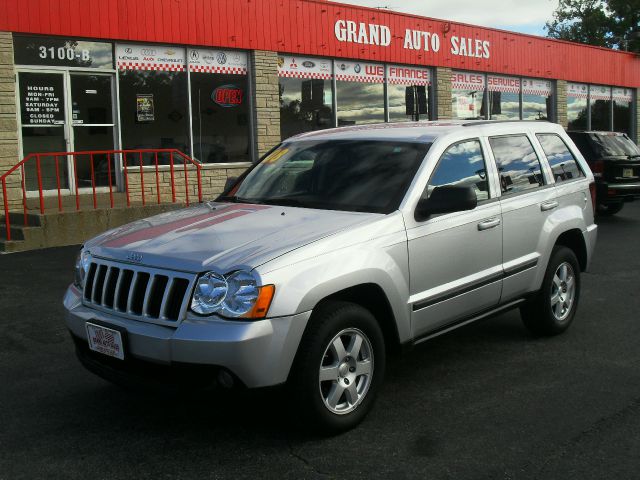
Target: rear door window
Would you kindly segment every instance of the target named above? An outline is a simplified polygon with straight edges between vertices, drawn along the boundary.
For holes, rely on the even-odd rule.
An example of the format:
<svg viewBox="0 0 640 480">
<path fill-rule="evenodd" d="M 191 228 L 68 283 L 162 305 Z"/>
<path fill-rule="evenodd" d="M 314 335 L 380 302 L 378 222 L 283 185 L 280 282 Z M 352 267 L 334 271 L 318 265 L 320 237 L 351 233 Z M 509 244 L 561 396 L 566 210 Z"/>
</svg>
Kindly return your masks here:
<svg viewBox="0 0 640 480">
<path fill-rule="evenodd" d="M 488 138 L 495 158 L 499 174 L 502 193 L 503 196 L 526 192 L 544 186 L 544 179 L 539 159 L 528 137 L 524 134 Z"/>
<path fill-rule="evenodd" d="M 580 178 L 585 176 L 578 164 L 575 158 L 568 148 L 564 141 L 557 134 L 538 134 L 537 137 L 547 158 L 549 164 L 552 170 L 556 183 Z"/>
</svg>

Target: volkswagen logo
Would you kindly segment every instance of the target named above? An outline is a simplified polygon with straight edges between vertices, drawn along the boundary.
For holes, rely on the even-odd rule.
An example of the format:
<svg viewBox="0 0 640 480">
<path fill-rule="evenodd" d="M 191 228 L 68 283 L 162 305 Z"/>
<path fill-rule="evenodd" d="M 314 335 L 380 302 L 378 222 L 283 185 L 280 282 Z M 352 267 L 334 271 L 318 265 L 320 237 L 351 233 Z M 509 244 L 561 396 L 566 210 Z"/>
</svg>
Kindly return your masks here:
<svg viewBox="0 0 640 480">
<path fill-rule="evenodd" d="M 222 65 L 226 64 L 227 60 L 227 57 L 225 53 L 223 52 L 219 52 L 216 58 L 218 63 Z"/>
</svg>

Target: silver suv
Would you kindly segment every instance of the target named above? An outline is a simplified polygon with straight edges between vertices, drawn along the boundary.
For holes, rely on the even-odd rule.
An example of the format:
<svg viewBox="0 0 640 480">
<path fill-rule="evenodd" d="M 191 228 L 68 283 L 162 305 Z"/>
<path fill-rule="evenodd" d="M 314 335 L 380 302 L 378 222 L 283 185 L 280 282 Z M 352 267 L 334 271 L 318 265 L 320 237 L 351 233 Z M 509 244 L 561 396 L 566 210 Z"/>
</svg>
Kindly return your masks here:
<svg viewBox="0 0 640 480">
<path fill-rule="evenodd" d="M 216 201 L 146 219 L 106 233 L 86 243 L 78 256 L 75 281 L 65 294 L 66 319 L 83 365 L 113 382 L 155 380 L 165 383 L 194 379 L 202 385 L 261 387 L 286 383 L 301 414 L 325 430 L 340 431 L 356 425 L 370 409 L 384 377 L 386 353 L 401 346 L 414 345 L 489 315 L 519 307 L 525 326 L 536 335 L 555 335 L 567 329 L 576 313 L 580 291 L 580 273 L 588 267 L 596 240 L 593 212 L 594 179 L 587 163 L 560 126 L 541 122 L 438 123 L 391 124 L 346 128 L 306 134 L 285 141 L 244 174 Z"/>
</svg>

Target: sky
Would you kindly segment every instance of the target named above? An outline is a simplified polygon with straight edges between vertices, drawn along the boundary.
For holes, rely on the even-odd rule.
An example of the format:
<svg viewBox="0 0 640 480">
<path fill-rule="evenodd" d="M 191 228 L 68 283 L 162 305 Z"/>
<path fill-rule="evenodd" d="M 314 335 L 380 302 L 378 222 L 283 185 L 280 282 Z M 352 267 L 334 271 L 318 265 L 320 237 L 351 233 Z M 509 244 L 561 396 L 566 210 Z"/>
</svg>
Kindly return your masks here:
<svg viewBox="0 0 640 480">
<path fill-rule="evenodd" d="M 410 13 L 440 19 L 463 22 L 481 26 L 491 27 L 535 35 L 546 36 L 544 28 L 545 22 L 551 19 L 559 0 L 410 0 L 338 0 L 342 3 L 371 7 L 388 7 L 392 11 Z"/>
</svg>

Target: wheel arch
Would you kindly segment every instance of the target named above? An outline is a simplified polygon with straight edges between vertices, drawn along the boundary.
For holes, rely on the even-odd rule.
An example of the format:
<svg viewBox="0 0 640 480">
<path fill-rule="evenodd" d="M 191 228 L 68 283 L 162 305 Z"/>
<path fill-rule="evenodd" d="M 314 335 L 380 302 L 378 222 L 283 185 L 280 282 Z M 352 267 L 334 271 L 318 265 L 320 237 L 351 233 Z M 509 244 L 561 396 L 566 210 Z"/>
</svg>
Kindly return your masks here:
<svg viewBox="0 0 640 480">
<path fill-rule="evenodd" d="M 577 258 L 581 271 L 585 271 L 588 264 L 588 256 L 586 242 L 580 229 L 576 228 L 573 228 L 562 233 L 558 236 L 554 244 L 554 246 L 558 245 L 567 247 L 573 251 Z"/>
<path fill-rule="evenodd" d="M 401 341 L 397 321 L 389 300 L 383 288 L 379 285 L 375 283 L 363 283 L 339 290 L 319 300 L 312 310 L 317 310 L 321 304 L 332 301 L 341 301 L 350 302 L 361 306 L 369 311 L 376 319 L 382 331 L 384 337 L 387 350 L 391 352 L 396 352 L 400 350 Z"/>
</svg>

